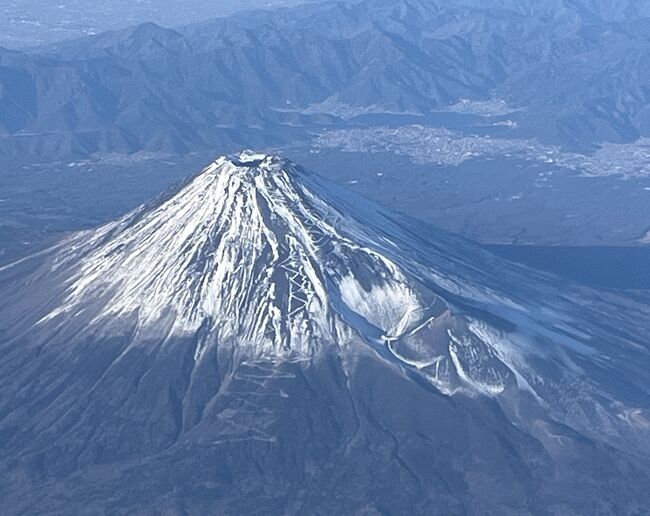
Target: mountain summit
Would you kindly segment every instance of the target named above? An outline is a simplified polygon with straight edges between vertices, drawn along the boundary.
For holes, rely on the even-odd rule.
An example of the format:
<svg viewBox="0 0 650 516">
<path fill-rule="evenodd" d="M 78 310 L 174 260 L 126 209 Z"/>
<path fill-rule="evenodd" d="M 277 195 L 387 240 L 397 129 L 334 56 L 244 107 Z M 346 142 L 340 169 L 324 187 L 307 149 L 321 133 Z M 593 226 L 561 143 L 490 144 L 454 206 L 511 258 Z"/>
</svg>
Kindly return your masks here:
<svg viewBox="0 0 650 516">
<path fill-rule="evenodd" d="M 432 294 L 408 279 L 407 274 L 391 257 L 399 249 L 396 243 L 384 240 L 378 248 L 372 241 L 380 239 L 372 229 L 364 227 L 326 197 L 329 192 L 316 177 L 277 157 L 246 153 L 230 158 L 219 158 L 170 197 L 90 233 L 78 234 L 54 260 L 48 278 L 58 277 L 57 285 L 47 287 L 51 294 L 58 289 L 56 303 L 48 303 L 35 327 L 67 326 L 78 317 L 84 324 L 77 331 L 87 334 L 104 327 L 108 331 L 135 331 L 138 340 L 190 336 L 197 338 L 195 358 L 199 360 L 208 345 L 232 346 L 240 354 L 252 357 L 309 357 L 328 344 L 344 345 L 355 333 L 371 340 L 394 338 L 442 310 Z"/>
<path fill-rule="evenodd" d="M 50 505 L 100 497 L 109 501 L 97 511 L 118 512 L 145 502 L 136 500 L 144 481 L 159 496 L 159 508 L 179 513 L 240 513 L 265 500 L 271 513 L 459 514 L 478 510 L 504 514 L 541 514 L 550 509 L 578 514 L 615 513 L 648 503 L 644 470 L 650 461 L 650 355 L 644 319 L 649 306 L 570 287 L 559 289 L 555 279 L 497 259 L 466 241 L 379 207 L 278 156 L 247 153 L 221 158 L 161 198 L 95 230 L 74 234 L 53 249 L 0 270 L 0 435 L 4 436 L 0 470 L 9 480 L 0 491 L 16 513 L 30 509 L 23 487 Z M 580 496 L 566 498 L 566 481 Z M 630 482 L 626 471 L 638 471 L 638 483 Z M 607 497 L 584 503 L 606 488 Z"/>
</svg>

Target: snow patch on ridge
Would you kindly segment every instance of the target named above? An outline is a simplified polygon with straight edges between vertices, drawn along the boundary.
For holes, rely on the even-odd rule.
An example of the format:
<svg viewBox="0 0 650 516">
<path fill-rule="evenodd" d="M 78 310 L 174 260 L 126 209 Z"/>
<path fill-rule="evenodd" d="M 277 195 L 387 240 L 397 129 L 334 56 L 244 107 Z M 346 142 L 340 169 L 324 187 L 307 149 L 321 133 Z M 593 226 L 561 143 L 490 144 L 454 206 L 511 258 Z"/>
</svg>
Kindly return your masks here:
<svg viewBox="0 0 650 516">
<path fill-rule="evenodd" d="M 421 308 L 422 304 L 415 293 L 401 277 L 396 269 L 394 278 L 382 284 L 372 284 L 367 291 L 352 274 L 343 277 L 339 285 L 342 299 L 350 309 L 361 315 L 369 322 L 387 333 L 392 334 L 408 314 Z"/>
</svg>

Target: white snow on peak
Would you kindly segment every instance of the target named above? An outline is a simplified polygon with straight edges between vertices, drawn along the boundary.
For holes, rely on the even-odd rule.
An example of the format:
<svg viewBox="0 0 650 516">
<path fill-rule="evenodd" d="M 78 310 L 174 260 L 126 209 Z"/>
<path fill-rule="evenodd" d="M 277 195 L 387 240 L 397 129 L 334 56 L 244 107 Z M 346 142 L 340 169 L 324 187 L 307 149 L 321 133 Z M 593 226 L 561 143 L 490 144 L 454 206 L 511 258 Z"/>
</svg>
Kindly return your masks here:
<svg viewBox="0 0 650 516">
<path fill-rule="evenodd" d="M 268 159 L 272 160 L 273 157 L 270 155 L 262 153 L 257 153 L 250 150 L 246 150 L 241 152 L 238 156 L 238 160 L 242 163 L 252 163 L 261 162 Z"/>
<path fill-rule="evenodd" d="M 96 324 L 136 317 L 139 335 L 146 336 L 155 328 L 170 324 L 172 334 L 208 334 L 222 345 L 229 342 L 254 354 L 312 355 L 325 343 L 344 343 L 349 332 L 388 333 L 401 319 L 423 305 L 416 288 L 391 260 L 360 244 L 335 226 L 345 216 L 308 189 L 309 179 L 300 169 L 277 157 L 246 152 L 233 157 L 220 157 L 174 195 L 148 210 L 139 209 L 122 220 L 100 228 L 58 257 L 56 268 L 73 264 L 62 304 L 45 316 L 43 322 L 64 314 L 68 317 L 102 301 L 91 323 Z M 197 360 L 205 350 L 197 348 Z"/>
</svg>

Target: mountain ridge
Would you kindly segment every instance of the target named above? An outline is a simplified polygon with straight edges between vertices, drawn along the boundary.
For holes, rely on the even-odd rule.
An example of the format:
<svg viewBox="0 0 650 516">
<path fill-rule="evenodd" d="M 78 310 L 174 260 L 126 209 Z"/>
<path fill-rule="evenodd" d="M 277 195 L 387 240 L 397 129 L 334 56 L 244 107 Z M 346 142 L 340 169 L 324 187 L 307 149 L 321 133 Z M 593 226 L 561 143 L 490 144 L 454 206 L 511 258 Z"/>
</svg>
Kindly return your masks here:
<svg viewBox="0 0 650 516">
<path fill-rule="evenodd" d="M 312 130 L 342 123 L 335 110 L 316 113 L 309 110 L 328 102 L 363 110 L 372 108 L 389 113 L 414 113 L 425 116 L 466 99 L 477 101 L 496 99 L 509 103 L 516 112 L 511 134 L 573 148 L 590 149 L 602 142 L 629 142 L 647 134 L 647 96 L 643 87 L 647 45 L 641 22 L 629 13 L 622 19 L 590 14 L 596 8 L 558 2 L 545 6 L 477 8 L 471 2 L 452 5 L 400 3 L 371 0 L 366 2 L 314 4 L 282 11 L 239 16 L 172 30 L 150 25 L 11 57 L 7 54 L 1 78 L 5 108 L 0 117 L 0 126 L 4 128 L 0 149 L 7 158 L 15 159 L 29 155 L 86 156 L 107 152 L 133 153 L 142 150 L 184 153 L 199 149 L 276 145 L 307 138 Z M 609 71 L 621 69 L 615 79 Z"/>
</svg>

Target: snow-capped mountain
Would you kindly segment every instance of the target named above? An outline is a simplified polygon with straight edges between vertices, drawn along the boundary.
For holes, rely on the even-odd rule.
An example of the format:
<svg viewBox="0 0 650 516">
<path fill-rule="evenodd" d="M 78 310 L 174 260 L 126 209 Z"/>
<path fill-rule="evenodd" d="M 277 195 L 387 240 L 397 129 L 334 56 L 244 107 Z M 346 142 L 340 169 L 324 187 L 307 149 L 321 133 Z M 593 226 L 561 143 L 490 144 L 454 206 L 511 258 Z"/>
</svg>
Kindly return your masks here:
<svg viewBox="0 0 650 516">
<path fill-rule="evenodd" d="M 171 496 L 161 485 L 178 472 L 174 464 L 196 463 L 175 486 L 208 485 L 220 493 L 197 499 L 185 511 L 237 512 L 245 501 L 269 498 L 287 513 L 346 511 L 455 514 L 475 510 L 481 503 L 500 514 L 535 514 L 548 504 L 577 513 L 642 506 L 650 459 L 650 367 L 648 304 L 609 297 L 558 284 L 558 280 L 500 260 L 461 239 L 380 208 L 279 157 L 249 153 L 219 159 L 165 196 L 97 229 L 75 234 L 54 248 L 0 270 L 0 348 L 5 358 L 0 366 L 0 435 L 5 437 L 0 469 L 12 480 L 4 492 L 17 512 L 30 507 L 19 495 L 27 484 L 56 507 L 56 490 L 72 483 L 83 498 L 111 486 L 133 493 L 126 479 L 146 464 L 168 510 L 183 496 Z M 367 486 L 355 494 L 344 489 L 358 467 L 374 468 L 385 460 L 393 463 L 376 471 L 381 494 Z M 315 481 L 341 496 L 322 503 L 308 483 Z M 397 503 L 396 478 L 418 495 Z M 607 486 L 608 502 L 587 501 L 587 494 Z M 560 486 L 570 481 L 579 495 L 568 502 Z M 119 496 L 100 510 L 125 510 Z M 624 471 L 636 471 L 640 484 L 626 484 Z M 421 453 L 431 464 L 413 464 Z M 270 474 L 277 491 L 267 488 Z M 486 478 L 493 469 L 500 478 Z"/>
</svg>

